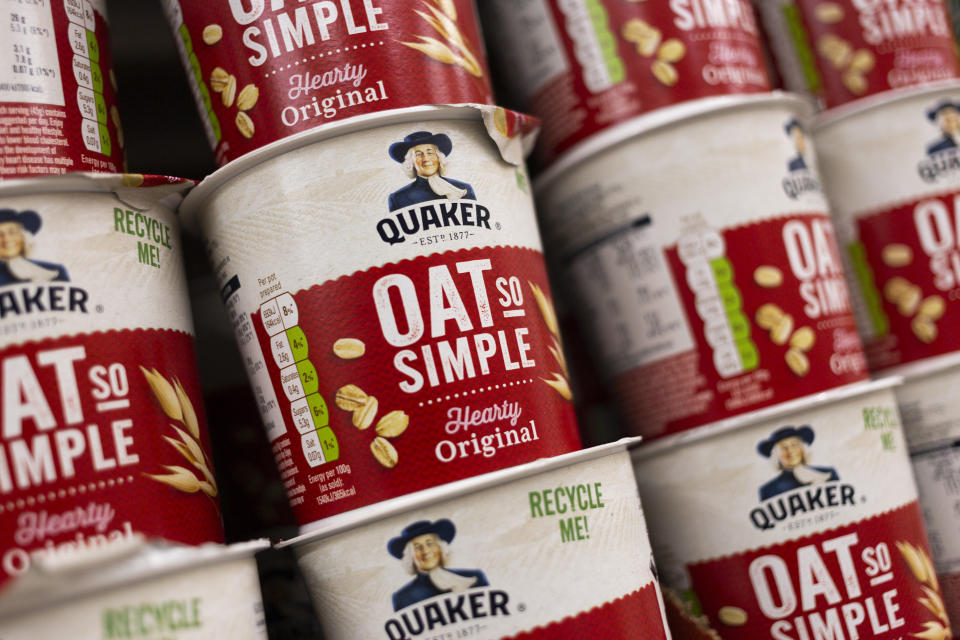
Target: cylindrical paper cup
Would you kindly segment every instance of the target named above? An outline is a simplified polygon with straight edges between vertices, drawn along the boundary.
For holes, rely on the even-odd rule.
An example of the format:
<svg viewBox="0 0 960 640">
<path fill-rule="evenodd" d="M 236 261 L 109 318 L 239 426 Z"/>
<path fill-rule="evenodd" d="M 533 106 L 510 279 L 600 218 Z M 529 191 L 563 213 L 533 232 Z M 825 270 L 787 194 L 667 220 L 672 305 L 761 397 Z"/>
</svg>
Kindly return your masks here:
<svg viewBox="0 0 960 640">
<path fill-rule="evenodd" d="M 195 219 L 208 241 L 212 265 L 231 317 L 281 474 L 300 525 L 436 485 L 580 448 L 567 375 L 541 251 L 528 178 L 522 164 L 521 135 L 510 128 L 523 122 L 501 109 L 466 107 L 422 107 L 340 123 L 239 160 L 195 189 L 182 208 L 188 219 Z"/>
<path fill-rule="evenodd" d="M 266 539 L 228 546 L 206 545 L 198 547 L 135 546 L 126 553 L 116 549 L 111 555 L 96 551 L 84 551 L 65 563 L 53 562 L 36 567 L 0 595 L 0 634 L 7 640 L 31 640 L 61 638 L 175 638 L 179 640 L 267 640 L 255 553 L 270 546 Z"/>
<path fill-rule="evenodd" d="M 0 583 L 29 569 L 33 554 L 57 556 L 130 538 L 137 533 L 190 544 L 224 540 L 198 378 L 177 219 L 174 210 L 193 183 L 175 178 L 109 175 L 77 174 L 6 182 L 0 186 L 0 381 L 4 398 L 0 447 Z"/>
<path fill-rule="evenodd" d="M 747 417 L 676 436 L 635 452 L 635 465 L 672 626 L 678 638 L 708 637 L 729 640 L 772 638 L 856 637 L 883 640 L 930 636 L 948 629 L 892 387 L 893 380 L 828 392 L 805 402 L 805 406 L 762 417 Z"/>
<path fill-rule="evenodd" d="M 651 110 L 702 97 L 763 92 L 770 89 L 753 8 L 748 0 L 736 0 L 707 4 L 697 1 L 649 2 L 625 2 L 621 0 L 495 0 L 479 3 L 493 59 L 512 104 L 543 119 L 543 130 L 532 162 L 545 166 L 569 148 L 597 132 Z"/>
<path fill-rule="evenodd" d="M 890 90 L 908 88 L 960 77 L 956 46 L 950 20 L 943 0 L 773 0 L 755 0 L 764 22 L 777 65 L 788 89 L 816 95 L 830 108 Z"/>
<path fill-rule="evenodd" d="M 960 321 L 960 213 L 960 152 L 953 136 L 960 140 L 960 83 L 934 89 L 916 90 L 878 98 L 860 107 L 825 114 L 813 129 L 826 189 L 832 204 L 839 240 L 849 262 L 857 317 L 871 369 L 878 372 L 960 350 L 960 333 L 951 329 Z"/>
<path fill-rule="evenodd" d="M 801 122 L 809 107 L 793 96 L 706 99 L 650 114 L 598 137 L 557 164 L 536 183 L 544 235 L 558 265 L 559 278 L 571 286 L 596 354 L 610 380 L 629 431 L 647 437 L 661 436 L 865 379 L 866 366 L 854 323 L 839 254 L 815 162 Z"/>
<path fill-rule="evenodd" d="M 220 165 L 276 140 L 331 122 L 362 114 L 427 104 L 492 103 L 488 72 L 475 9 L 471 0 L 449 0 L 424 2 L 373 0 L 320 1 L 295 3 L 258 0 L 209 3 L 162 0 L 211 146 Z"/>
<path fill-rule="evenodd" d="M 444 637 L 509 638 L 529 640 L 588 637 L 603 640 L 633 637 L 649 640 L 668 639 L 643 516 L 625 442 L 623 441 L 466 480 L 432 490 L 402 505 L 345 526 L 323 529 L 291 541 L 329 640 L 356 638 L 395 640 Z"/>
</svg>

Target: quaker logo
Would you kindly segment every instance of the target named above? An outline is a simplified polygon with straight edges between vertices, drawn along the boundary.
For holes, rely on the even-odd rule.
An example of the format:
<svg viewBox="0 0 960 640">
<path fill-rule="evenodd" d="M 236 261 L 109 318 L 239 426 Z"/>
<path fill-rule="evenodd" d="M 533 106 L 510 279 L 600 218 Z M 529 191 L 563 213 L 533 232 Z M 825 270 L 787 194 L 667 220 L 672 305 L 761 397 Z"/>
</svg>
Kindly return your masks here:
<svg viewBox="0 0 960 640">
<path fill-rule="evenodd" d="M 438 629 L 476 619 L 510 615 L 508 594 L 501 590 L 490 589 L 487 577 L 480 569 L 450 568 L 450 546 L 456 534 L 455 524 L 448 519 L 440 519 L 432 522 L 427 520 L 417 521 L 404 528 L 400 535 L 389 540 L 387 547 L 388 552 L 402 563 L 405 570 L 415 577 L 392 594 L 392 606 L 398 615 L 388 620 L 385 625 L 386 636 L 391 640 L 410 640 L 428 633 L 434 638 Z"/>
<path fill-rule="evenodd" d="M 852 485 L 840 483 L 840 476 L 835 468 L 826 466 L 814 466 L 809 463 L 811 456 L 810 448 L 815 438 L 815 432 L 808 424 L 799 427 L 785 426 L 775 431 L 766 439 L 758 443 L 757 450 L 760 455 L 773 461 L 779 473 L 759 488 L 759 498 L 762 504 L 750 512 L 750 518 L 755 527 L 762 530 L 773 530 L 778 523 L 825 509 L 854 505 L 855 490 Z"/>
<path fill-rule="evenodd" d="M 940 129 L 940 137 L 932 141 L 927 145 L 926 152 L 928 157 L 918 163 L 918 173 L 925 182 L 933 183 L 941 176 L 954 173 L 960 169 L 960 104 L 949 99 L 943 99 L 926 110 L 926 118 Z"/>
<path fill-rule="evenodd" d="M 32 257 L 34 240 L 42 225 L 42 219 L 37 212 L 29 210 L 0 209 L 0 288 L 5 288 L 0 293 L 0 320 L 12 316 L 35 312 L 58 311 L 76 311 L 87 313 L 87 292 L 80 288 L 48 283 L 70 281 L 66 267 L 60 264 L 38 260 Z M 28 285 L 18 287 L 13 285 Z"/>
<path fill-rule="evenodd" d="M 787 169 L 789 173 L 782 181 L 782 187 L 786 195 L 792 199 L 797 199 L 803 194 L 809 192 L 818 192 L 822 189 L 820 183 L 808 166 L 807 159 L 807 137 L 803 127 L 796 118 L 791 118 L 784 126 L 785 133 L 791 138 L 797 154 L 788 160 Z"/>
<path fill-rule="evenodd" d="M 473 187 L 467 183 L 448 176 L 449 158 L 453 150 L 453 144 L 448 134 L 417 131 L 390 145 L 388 152 L 391 158 L 401 165 L 404 175 L 413 181 L 389 194 L 388 205 L 391 215 L 380 220 L 376 226 L 382 240 L 392 245 L 405 242 L 408 235 L 451 227 L 473 226 L 490 229 L 490 211 L 478 203 Z"/>
</svg>

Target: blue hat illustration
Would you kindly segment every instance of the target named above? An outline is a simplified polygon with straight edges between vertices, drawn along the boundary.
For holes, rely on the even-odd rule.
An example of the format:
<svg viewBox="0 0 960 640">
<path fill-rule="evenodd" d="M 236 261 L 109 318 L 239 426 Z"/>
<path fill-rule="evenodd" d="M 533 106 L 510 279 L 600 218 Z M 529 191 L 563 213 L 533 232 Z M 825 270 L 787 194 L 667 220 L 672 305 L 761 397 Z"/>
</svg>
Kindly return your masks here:
<svg viewBox="0 0 960 640">
<path fill-rule="evenodd" d="M 944 99 L 939 102 L 927 110 L 926 115 L 931 122 L 935 121 L 940 111 L 946 108 L 951 108 L 960 111 L 960 103 L 956 103 L 949 99 Z"/>
<path fill-rule="evenodd" d="M 434 144 L 445 155 L 449 155 L 452 149 L 452 142 L 446 134 L 440 133 L 434 134 L 427 131 L 417 131 L 406 136 L 403 141 L 394 143 L 389 148 L 389 155 L 397 162 L 402 163 L 409 149 L 415 146 L 423 144 Z"/>
<path fill-rule="evenodd" d="M 433 533 L 449 544 L 453 540 L 456 531 L 455 526 L 449 519 L 441 519 L 434 522 L 423 520 L 415 522 L 405 527 L 399 536 L 391 539 L 387 545 L 388 552 L 397 559 L 402 559 L 404 549 L 409 541 L 418 536 Z"/>
<path fill-rule="evenodd" d="M 784 124 L 784 131 L 789 134 L 794 127 L 799 128 L 803 133 L 803 127 L 797 118 L 792 118 Z"/>
<path fill-rule="evenodd" d="M 812 444 L 814 440 L 814 430 L 808 425 L 804 425 L 798 428 L 793 426 L 786 426 L 779 429 L 772 433 L 767 439 L 760 442 L 757 446 L 758 452 L 765 457 L 770 457 L 773 447 L 779 442 L 787 438 L 794 437 L 798 437 L 808 445 Z"/>
<path fill-rule="evenodd" d="M 16 222 L 22 225 L 24 229 L 32 234 L 36 234 L 42 224 L 40 216 L 34 211 L 30 210 L 26 210 L 21 212 L 11 209 L 0 209 L 0 223 L 11 222 Z"/>
</svg>

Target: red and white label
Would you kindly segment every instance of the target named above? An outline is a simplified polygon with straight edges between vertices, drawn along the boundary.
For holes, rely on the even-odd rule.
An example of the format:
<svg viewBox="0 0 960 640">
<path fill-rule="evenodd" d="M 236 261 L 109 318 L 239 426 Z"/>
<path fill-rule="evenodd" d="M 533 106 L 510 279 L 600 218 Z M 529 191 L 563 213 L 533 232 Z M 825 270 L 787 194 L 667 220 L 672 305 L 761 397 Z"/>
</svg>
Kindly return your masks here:
<svg viewBox="0 0 960 640">
<path fill-rule="evenodd" d="M 5 34 L 4 49 L 0 58 L 0 179 L 60 174 L 81 171 L 116 173 L 123 170 L 123 138 L 117 106 L 117 95 L 109 46 L 108 28 L 101 0 L 39 0 L 32 2 L 11 3 L 0 19 L 0 28 Z"/>
<path fill-rule="evenodd" d="M 550 640 L 560 637 L 585 637 L 614 640 L 620 638 L 632 636 L 653 640 L 668 640 L 667 630 L 663 624 L 662 602 L 654 584 L 650 583 L 637 591 L 589 610 L 510 637 L 504 640 Z"/>
<path fill-rule="evenodd" d="M 624 2 L 620 0 L 538 0 L 520 3 L 501 0 L 481 6 L 489 36 L 498 46 L 490 52 L 515 103 L 541 118 L 544 126 L 532 161 L 542 166 L 578 142 L 610 126 L 655 109 L 680 102 L 709 96 L 766 92 L 770 86 L 759 42 L 757 23 L 749 0 L 716 3 L 691 0 L 650 3 Z"/>
<path fill-rule="evenodd" d="M 253 318 L 262 351 L 272 354 L 267 365 L 278 400 L 290 407 L 283 413 L 287 433 L 274 443 L 274 452 L 298 520 L 303 523 L 443 483 L 579 448 L 572 405 L 551 382 L 566 375 L 553 352 L 561 347 L 536 301 L 535 290 L 548 291 L 542 255 L 537 251 L 498 247 L 449 252 L 373 269 L 268 301 Z M 346 359 L 337 354 L 337 341 L 343 338 L 364 344 L 364 354 Z M 344 403 L 338 390 L 352 384 L 351 401 Z M 359 417 L 367 403 L 374 403 L 369 421 Z M 282 323 L 269 321 L 276 303 Z M 394 432 L 394 423 L 406 425 L 401 432 Z M 393 451 L 374 451 L 379 443 Z M 389 417 L 402 411 L 399 423 Z"/>
<path fill-rule="evenodd" d="M 427 104 L 492 103 L 489 75 L 474 7 L 470 0 L 451 0 L 418 4 L 380 0 L 357 0 L 297 2 L 233 1 L 214 4 L 163 0 L 215 158 L 220 165 L 271 142 L 337 120 L 368 113 Z"/>
<path fill-rule="evenodd" d="M 111 541 L 128 538 L 137 533 L 190 544 L 223 540 L 217 499 L 199 493 L 199 487 L 174 487 L 149 476 L 170 476 L 174 466 L 196 470 L 167 438 L 202 449 L 201 463 L 211 472 L 210 447 L 199 401 L 202 396 L 194 365 L 193 338 L 180 332 L 138 330 L 41 341 L 0 350 L 0 380 L 4 401 L 0 455 L 0 581 L 19 575 L 30 567 L 32 552 L 50 556 L 99 547 Z M 168 380 L 178 380 L 186 397 L 197 403 L 195 423 L 184 417 L 177 420 L 164 413 L 140 367 L 155 369 Z"/>
<path fill-rule="evenodd" d="M 569 378 L 540 246 L 528 180 L 523 168 L 503 160 L 475 109 L 450 111 L 459 118 L 381 126 L 287 152 L 229 180 L 206 203 L 198 220 L 211 244 L 211 253 L 268 435 L 298 521 L 303 526 L 339 513 L 456 480 L 581 448 L 570 397 Z M 268 225 L 273 231 L 261 238 L 235 232 L 248 223 Z M 362 169 L 346 169 L 339 160 L 349 157 Z"/>
<path fill-rule="evenodd" d="M 960 320 L 960 227 L 960 196 L 950 193 L 925 199 L 857 218 L 857 232 L 869 270 L 855 268 L 861 286 L 873 326 L 865 345 L 871 368 L 878 370 L 960 350 L 960 336 L 948 329 Z"/>
<path fill-rule="evenodd" d="M 190 184 L 148 176 L 140 189 L 124 187 L 120 176 L 38 178 L 27 187 L 0 189 L 0 208 L 7 212 L 0 304 L 0 520 L 0 583 L 27 570 L 36 554 L 57 557 L 141 535 L 190 544 L 224 541 L 196 362 L 176 216 L 158 202 L 175 203 Z M 21 253 L 28 232 L 34 244 L 28 258 Z"/>
<path fill-rule="evenodd" d="M 705 614 L 724 640 L 749 639 L 767 637 L 777 640 L 805 640 L 813 637 L 897 639 L 927 630 L 927 622 L 949 630 L 949 623 L 922 603 L 938 590 L 936 577 L 914 572 L 910 561 L 929 553 L 920 509 L 915 501 L 901 508 L 858 523 L 779 544 L 688 566 L 692 584 Z M 737 618 L 730 618 L 733 608 L 739 609 Z"/>
<path fill-rule="evenodd" d="M 828 108 L 891 89 L 899 89 L 960 77 L 960 72 L 950 19 L 943 0 L 840 0 L 833 2 L 818 0 L 795 0 L 808 34 L 822 85 L 821 95 Z"/>
<path fill-rule="evenodd" d="M 815 159 L 790 103 L 749 99 L 739 109 L 709 110 L 632 138 L 555 174 L 541 187 L 546 230 L 559 255 L 599 363 L 612 380 L 624 419 L 633 433 L 649 437 L 665 435 L 865 379 L 866 363 L 856 328 L 835 235 L 820 186 Z"/>
<path fill-rule="evenodd" d="M 666 260 L 682 304 L 682 318 L 693 340 L 692 348 L 626 371 L 616 377 L 616 387 L 633 430 L 643 435 L 663 435 L 864 379 L 866 368 L 830 220 L 823 213 L 770 220 L 719 232 L 708 229 L 682 236 L 678 245 L 666 248 Z M 665 333 L 669 328 L 658 322 Z"/>
<path fill-rule="evenodd" d="M 448 495 L 443 500 L 413 502 L 407 511 L 337 533 L 299 542 L 295 552 L 326 634 L 331 637 L 353 636 L 386 640 L 426 640 L 430 638 L 472 636 L 521 640 L 585 637 L 610 639 L 634 636 L 662 640 L 669 638 L 635 481 L 627 451 L 613 449 L 603 453 L 589 449 L 566 458 L 563 464 L 538 463 L 539 471 L 516 469 L 523 475 L 508 482 Z M 549 584 L 577 585 L 560 589 L 544 588 Z"/>
<path fill-rule="evenodd" d="M 822 118 L 815 131 L 821 167 L 853 285 L 858 324 L 866 346 L 871 369 L 879 371 L 952 352 L 960 348 L 960 343 L 949 327 L 957 320 L 956 299 L 960 293 L 960 167 L 955 138 L 958 129 L 956 84 L 935 89 L 917 90 L 844 115 Z M 877 138 L 875 131 L 888 126 L 887 135 Z"/>
</svg>

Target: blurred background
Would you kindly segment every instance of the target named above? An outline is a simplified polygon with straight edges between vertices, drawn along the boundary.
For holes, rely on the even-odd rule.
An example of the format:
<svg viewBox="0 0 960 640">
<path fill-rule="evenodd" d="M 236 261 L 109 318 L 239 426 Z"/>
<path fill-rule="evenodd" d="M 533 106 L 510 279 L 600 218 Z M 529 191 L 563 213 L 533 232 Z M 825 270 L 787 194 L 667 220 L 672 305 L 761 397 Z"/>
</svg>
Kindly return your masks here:
<svg viewBox="0 0 960 640">
<path fill-rule="evenodd" d="M 215 170 L 212 152 L 207 143 L 170 30 L 157 0 L 107 0 L 107 13 L 110 22 L 111 48 L 119 89 L 120 114 L 126 114 L 123 123 L 129 172 L 161 174 L 197 179 Z"/>
</svg>

